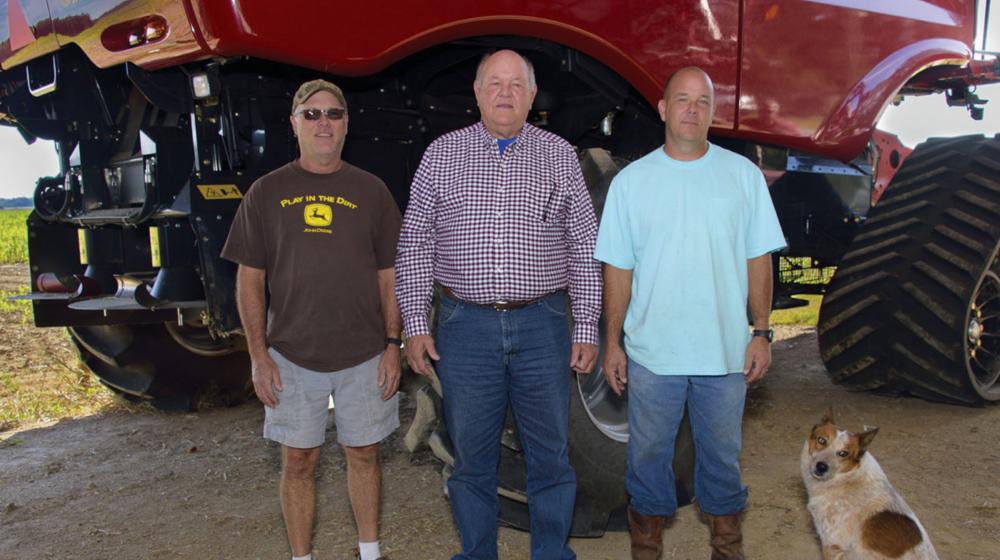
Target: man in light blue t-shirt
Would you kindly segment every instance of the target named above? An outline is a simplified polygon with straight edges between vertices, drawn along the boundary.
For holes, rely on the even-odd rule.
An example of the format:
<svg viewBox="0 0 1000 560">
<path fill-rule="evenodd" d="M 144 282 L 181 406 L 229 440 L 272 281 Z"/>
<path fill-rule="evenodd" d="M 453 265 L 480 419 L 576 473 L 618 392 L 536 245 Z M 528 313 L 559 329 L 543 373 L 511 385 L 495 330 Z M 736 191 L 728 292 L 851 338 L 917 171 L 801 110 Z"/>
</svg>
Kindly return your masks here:
<svg viewBox="0 0 1000 560">
<path fill-rule="evenodd" d="M 708 74 L 697 68 L 684 68 L 670 77 L 658 109 L 665 126 L 665 145 L 627 166 L 611 183 L 598 235 L 595 258 L 604 262 L 605 345 L 603 367 L 609 386 L 620 396 L 628 383 L 629 440 L 626 485 L 630 497 L 628 510 L 633 560 L 657 559 L 662 552 L 663 519 L 676 511 L 677 503 L 672 465 L 675 438 L 687 403 L 696 447 L 695 494 L 701 510 L 710 520 L 712 559 L 743 559 L 741 515 L 748 495 L 740 475 L 741 424 L 747 385 L 762 378 L 771 364 L 769 317 L 772 294 L 771 253 L 786 245 L 761 171 L 745 158 L 706 141 L 714 110 L 714 89 Z M 748 329 L 746 309 L 749 301 L 754 331 Z M 625 347 L 620 344 L 623 327 Z"/>
</svg>

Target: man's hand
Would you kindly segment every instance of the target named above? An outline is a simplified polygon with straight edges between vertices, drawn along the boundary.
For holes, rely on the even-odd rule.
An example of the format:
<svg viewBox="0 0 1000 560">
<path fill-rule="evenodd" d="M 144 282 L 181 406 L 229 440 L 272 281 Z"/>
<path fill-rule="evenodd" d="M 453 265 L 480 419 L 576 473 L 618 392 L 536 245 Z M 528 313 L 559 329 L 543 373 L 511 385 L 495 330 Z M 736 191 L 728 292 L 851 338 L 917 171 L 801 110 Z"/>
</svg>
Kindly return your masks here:
<svg viewBox="0 0 1000 560">
<path fill-rule="evenodd" d="M 380 359 L 378 367 L 378 386 L 383 389 L 382 400 L 388 400 L 397 392 L 399 385 L 401 373 L 401 354 L 399 346 L 389 343 L 386 348 Z"/>
<path fill-rule="evenodd" d="M 607 382 L 616 395 L 621 396 L 626 388 L 627 382 L 627 357 L 620 345 L 611 345 L 609 344 L 605 346 L 604 357 L 602 367 Z"/>
<path fill-rule="evenodd" d="M 282 391 L 283 389 L 279 368 L 269 354 L 264 353 L 256 358 L 252 359 L 252 379 L 255 391 L 258 398 L 265 406 L 273 408 L 278 405 L 278 400 L 273 390 Z"/>
<path fill-rule="evenodd" d="M 768 370 L 772 362 L 770 344 L 764 337 L 752 337 L 751 341 L 748 345 L 745 357 L 745 363 L 743 373 L 745 377 L 745 381 L 748 385 L 762 379 Z"/>
<path fill-rule="evenodd" d="M 436 361 L 440 359 L 435 347 L 432 335 L 418 335 L 407 338 L 405 343 L 406 353 L 406 358 L 411 370 L 421 375 L 430 376 L 433 370 L 430 364 L 425 359 L 425 355 Z"/>
<path fill-rule="evenodd" d="M 586 374 L 591 372 L 596 362 L 598 352 L 596 345 L 587 343 L 573 343 L 571 350 L 571 367 L 574 372 Z"/>
</svg>

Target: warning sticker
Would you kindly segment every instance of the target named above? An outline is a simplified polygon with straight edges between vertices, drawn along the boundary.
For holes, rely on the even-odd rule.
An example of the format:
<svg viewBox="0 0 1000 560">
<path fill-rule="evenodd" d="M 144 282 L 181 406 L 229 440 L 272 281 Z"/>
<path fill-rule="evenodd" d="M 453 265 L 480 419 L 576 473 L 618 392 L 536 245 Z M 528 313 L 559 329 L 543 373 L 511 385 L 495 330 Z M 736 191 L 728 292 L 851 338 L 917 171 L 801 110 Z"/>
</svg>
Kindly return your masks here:
<svg viewBox="0 0 1000 560">
<path fill-rule="evenodd" d="M 243 197 L 238 187 L 234 184 L 223 184 L 221 185 L 198 185 L 197 187 L 201 193 L 204 199 L 208 200 L 231 199 L 242 199 Z"/>
</svg>

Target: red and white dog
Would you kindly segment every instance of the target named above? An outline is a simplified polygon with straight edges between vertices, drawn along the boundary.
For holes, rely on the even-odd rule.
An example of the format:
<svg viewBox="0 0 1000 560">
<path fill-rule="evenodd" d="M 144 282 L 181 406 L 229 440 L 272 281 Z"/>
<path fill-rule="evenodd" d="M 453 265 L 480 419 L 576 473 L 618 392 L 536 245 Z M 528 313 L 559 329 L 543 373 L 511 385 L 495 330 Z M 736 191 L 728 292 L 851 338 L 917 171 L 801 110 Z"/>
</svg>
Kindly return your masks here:
<svg viewBox="0 0 1000 560">
<path fill-rule="evenodd" d="M 890 483 L 876 460 L 867 449 L 879 428 L 868 427 L 858 435 L 834 425 L 832 408 L 812 430 L 802 450 L 800 465 L 802 477 L 809 496 L 808 507 L 821 540 L 824 560 L 937 560 L 938 556 L 925 530 L 911 509 Z"/>
</svg>

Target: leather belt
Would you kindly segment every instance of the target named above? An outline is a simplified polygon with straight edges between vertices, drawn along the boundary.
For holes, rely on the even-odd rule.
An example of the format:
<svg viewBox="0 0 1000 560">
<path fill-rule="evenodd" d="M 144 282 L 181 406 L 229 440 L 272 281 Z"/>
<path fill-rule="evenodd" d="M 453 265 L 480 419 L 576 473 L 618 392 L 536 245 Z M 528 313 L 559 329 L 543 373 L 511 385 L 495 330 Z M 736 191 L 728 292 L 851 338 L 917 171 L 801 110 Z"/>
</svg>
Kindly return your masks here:
<svg viewBox="0 0 1000 560">
<path fill-rule="evenodd" d="M 551 292 L 533 299 L 518 301 L 500 301 L 489 303 L 481 303 L 471 302 L 458 297 L 451 289 L 445 286 L 441 285 L 442 294 L 451 299 L 470 305 L 482 307 L 488 307 L 498 311 L 509 311 L 519 309 L 535 303 L 555 293 Z"/>
</svg>

